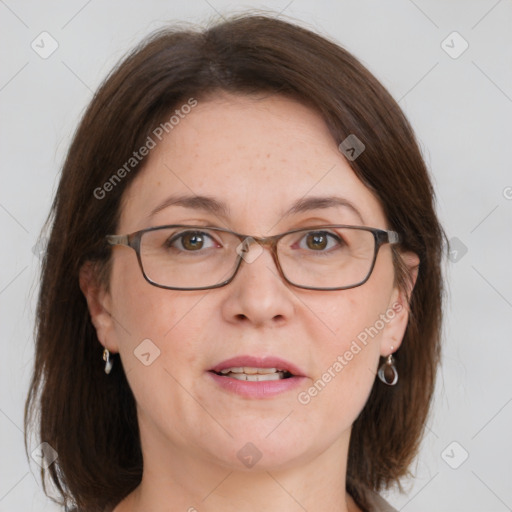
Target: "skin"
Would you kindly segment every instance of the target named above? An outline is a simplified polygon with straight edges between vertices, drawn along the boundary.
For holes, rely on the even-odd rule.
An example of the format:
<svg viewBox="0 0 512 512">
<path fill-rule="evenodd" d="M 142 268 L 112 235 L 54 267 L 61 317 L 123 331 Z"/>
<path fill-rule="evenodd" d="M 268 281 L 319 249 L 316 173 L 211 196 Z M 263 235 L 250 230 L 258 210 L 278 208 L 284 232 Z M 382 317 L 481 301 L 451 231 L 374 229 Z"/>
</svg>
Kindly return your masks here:
<svg viewBox="0 0 512 512">
<path fill-rule="evenodd" d="M 371 278 L 361 287 L 339 291 L 310 291 L 290 286 L 280 278 L 268 249 L 250 263 L 243 263 L 235 279 L 226 287 L 204 291 L 175 291 L 156 288 L 144 280 L 132 248 L 114 247 L 109 292 L 97 283 L 92 267 L 85 265 L 79 277 L 100 342 L 113 353 L 118 352 L 136 400 L 144 461 L 142 484 L 115 508 L 115 512 L 170 511 L 252 511 L 263 510 L 304 511 L 336 510 L 347 512 L 359 510 L 345 489 L 347 455 L 352 425 L 365 404 L 374 382 L 380 357 L 398 350 L 408 321 L 406 294 L 395 287 L 390 245 L 381 247 Z M 219 94 L 200 102 L 151 152 L 148 162 L 124 194 L 118 233 L 123 234 L 153 226 L 177 223 L 215 225 L 254 236 L 268 236 L 299 227 L 338 223 L 389 228 L 378 200 L 355 175 L 318 114 L 302 104 L 280 96 L 250 96 Z M 301 388 L 264 400 L 242 398 L 216 386 L 206 371 L 214 365 L 237 355 L 277 356 L 295 363 L 307 377 Z M 403 308 L 306 406 L 297 401 L 298 393 L 310 387 L 348 349 L 357 335 L 397 303 Z M 205 195 L 224 202 L 230 210 L 227 216 L 179 205 L 168 206 L 151 217 L 150 212 L 173 194 Z M 304 197 L 334 195 L 350 200 L 361 213 L 362 221 L 347 207 L 322 208 L 291 215 L 282 214 L 293 202 Z M 132 353 L 143 340 L 148 338 L 160 349 L 160 356 L 146 367 Z M 263 454 L 258 463 L 249 470 L 237 457 L 237 452 L 249 441 Z M 415 280 L 416 255 L 403 254 Z"/>
</svg>

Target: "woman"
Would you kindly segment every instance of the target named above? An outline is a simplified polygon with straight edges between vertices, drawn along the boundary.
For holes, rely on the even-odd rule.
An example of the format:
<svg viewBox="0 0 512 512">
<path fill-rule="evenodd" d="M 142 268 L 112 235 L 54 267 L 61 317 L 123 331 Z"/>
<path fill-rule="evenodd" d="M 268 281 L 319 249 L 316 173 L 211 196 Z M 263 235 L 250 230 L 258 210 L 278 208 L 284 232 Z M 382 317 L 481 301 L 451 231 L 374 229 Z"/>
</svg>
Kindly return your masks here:
<svg viewBox="0 0 512 512">
<path fill-rule="evenodd" d="M 81 121 L 68 154 L 52 210 L 52 228 L 44 263 L 38 310 L 36 360 L 25 420 L 29 427 L 34 407 L 39 407 L 39 439 L 54 456 L 45 465 L 64 505 L 86 511 L 138 512 L 171 510 L 206 511 L 306 510 L 367 511 L 394 510 L 377 493 L 402 479 L 417 452 L 429 409 L 439 357 L 442 286 L 440 267 L 444 234 L 435 214 L 433 188 L 410 126 L 391 96 L 355 58 L 332 42 L 298 26 L 269 17 L 248 15 L 230 19 L 201 32 L 168 29 L 149 38 L 116 68 L 98 91 Z"/>
</svg>

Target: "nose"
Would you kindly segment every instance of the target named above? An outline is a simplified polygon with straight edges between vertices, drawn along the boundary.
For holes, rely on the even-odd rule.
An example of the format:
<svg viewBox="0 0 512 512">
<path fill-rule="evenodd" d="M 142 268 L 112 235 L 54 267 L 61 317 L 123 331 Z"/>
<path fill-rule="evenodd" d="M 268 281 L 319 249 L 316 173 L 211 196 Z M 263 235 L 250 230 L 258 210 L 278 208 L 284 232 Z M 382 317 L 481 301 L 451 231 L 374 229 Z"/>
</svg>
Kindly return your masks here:
<svg viewBox="0 0 512 512">
<path fill-rule="evenodd" d="M 225 319 L 232 323 L 245 323 L 257 326 L 279 326 L 290 320 L 295 311 L 294 296 L 288 285 L 284 281 L 280 275 L 269 249 L 265 249 L 256 242 L 246 245 L 243 255 L 241 265 L 232 282 L 225 287 L 226 296 L 222 306 L 222 313 Z"/>
</svg>

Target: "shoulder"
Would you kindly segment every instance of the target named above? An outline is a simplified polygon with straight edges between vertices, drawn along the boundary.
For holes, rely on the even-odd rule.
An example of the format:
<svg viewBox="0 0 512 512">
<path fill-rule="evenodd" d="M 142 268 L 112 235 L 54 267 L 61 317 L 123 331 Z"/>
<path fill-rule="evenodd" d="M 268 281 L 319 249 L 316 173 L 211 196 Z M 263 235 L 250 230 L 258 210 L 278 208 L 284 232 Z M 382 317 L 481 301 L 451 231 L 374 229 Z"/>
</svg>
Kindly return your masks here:
<svg viewBox="0 0 512 512">
<path fill-rule="evenodd" d="M 82 509 L 74 508 L 67 508 L 66 507 L 65 512 L 86 512 Z M 112 509 L 107 509 L 103 512 L 113 512 Z"/>
<path fill-rule="evenodd" d="M 370 506 L 369 512 L 399 512 L 393 507 L 379 494 L 373 491 L 369 491 L 366 496 L 367 499 Z"/>
</svg>

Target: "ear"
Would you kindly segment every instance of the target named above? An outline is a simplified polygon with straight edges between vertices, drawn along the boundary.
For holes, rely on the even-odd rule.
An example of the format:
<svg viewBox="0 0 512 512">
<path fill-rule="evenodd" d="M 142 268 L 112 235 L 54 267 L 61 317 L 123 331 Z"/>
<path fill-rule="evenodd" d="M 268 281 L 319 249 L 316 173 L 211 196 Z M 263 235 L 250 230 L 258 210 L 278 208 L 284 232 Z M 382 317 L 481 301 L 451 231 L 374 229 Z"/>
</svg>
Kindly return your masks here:
<svg viewBox="0 0 512 512">
<path fill-rule="evenodd" d="M 400 347 L 409 321 L 410 304 L 410 300 L 418 275 L 420 261 L 418 255 L 412 252 L 402 252 L 400 256 L 406 268 L 406 278 L 405 289 L 395 286 L 391 295 L 387 310 L 385 315 L 388 319 L 381 341 L 381 355 L 385 357 L 394 352 Z"/>
<path fill-rule="evenodd" d="M 114 330 L 114 322 L 111 313 L 111 297 L 104 285 L 99 282 L 97 268 L 93 262 L 88 261 L 80 267 L 79 276 L 79 286 L 87 301 L 88 307 L 92 322 L 96 330 L 97 336 L 101 344 L 111 352 L 115 353 L 119 351 L 115 341 Z"/>
</svg>

